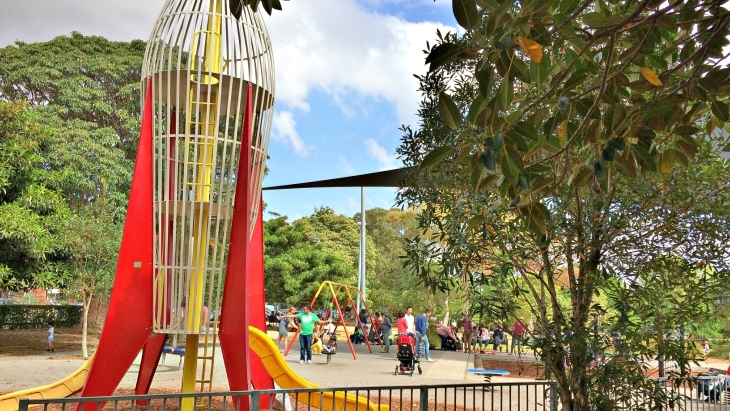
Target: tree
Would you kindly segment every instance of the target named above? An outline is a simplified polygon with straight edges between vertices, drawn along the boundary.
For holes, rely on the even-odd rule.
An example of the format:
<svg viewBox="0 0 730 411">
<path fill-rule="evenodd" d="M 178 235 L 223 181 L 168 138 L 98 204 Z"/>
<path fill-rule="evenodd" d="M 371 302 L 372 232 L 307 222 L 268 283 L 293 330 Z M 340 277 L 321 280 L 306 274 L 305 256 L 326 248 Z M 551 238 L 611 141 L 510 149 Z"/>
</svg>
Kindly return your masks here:
<svg viewBox="0 0 730 411">
<path fill-rule="evenodd" d="M 290 224 L 286 222 L 286 217 L 280 217 L 266 222 L 264 226 L 265 234 L 265 281 L 268 300 L 284 300 L 291 304 L 309 303 L 322 281 L 328 280 L 354 286 L 356 285 L 359 242 L 359 230 L 355 221 L 343 215 L 338 215 L 330 208 L 324 207 L 316 210 L 312 216 L 302 218 Z M 369 256 L 372 260 L 372 244 L 368 244 Z"/>
<path fill-rule="evenodd" d="M 37 132 L 29 134 L 20 122 L 8 127 L 13 150 L 7 151 L 11 166 L 6 185 L 12 190 L 0 200 L 3 216 L 4 231 L 0 239 L 6 246 L 0 254 L 0 280 L 6 289 L 56 286 L 80 297 L 84 303 L 82 350 L 85 356 L 88 310 L 92 297 L 109 292 L 131 181 L 132 160 L 135 156 L 139 126 L 139 79 L 145 42 L 110 42 L 100 37 L 85 37 L 76 32 L 69 37 L 61 36 L 45 43 L 20 43 L 0 49 L 0 101 L 23 102 L 32 116 Z"/>
<path fill-rule="evenodd" d="M 643 304 L 662 298 L 663 287 L 651 287 L 630 299 L 622 298 L 658 255 L 682 259 L 690 267 L 713 267 L 707 279 L 715 282 L 728 275 L 730 227 L 728 219 L 730 163 L 718 157 L 718 149 L 730 149 L 720 128 L 730 129 L 727 102 L 729 69 L 722 66 L 730 16 L 718 2 L 566 2 L 562 1 L 508 2 L 454 0 L 455 18 L 466 30 L 464 36 L 438 34 L 437 45 L 426 50 L 429 74 L 419 77 L 423 94 L 417 131 L 406 126 L 399 153 L 407 166 L 420 165 L 420 172 L 401 190 L 399 201 L 423 205 L 418 218 L 422 227 L 433 231 L 438 247 L 420 246 L 421 253 L 410 253 L 411 267 L 428 281 L 448 288 L 454 273 L 482 272 L 511 282 L 511 294 L 529 308 L 538 321 L 535 347 L 558 382 L 560 399 L 565 410 L 586 410 L 592 407 L 621 407 L 621 399 L 639 387 L 653 391 L 635 354 L 656 355 L 661 351 L 687 368 L 694 349 L 683 339 L 664 340 L 659 346 L 647 336 L 662 314 L 660 310 L 648 311 L 642 320 L 647 327 L 635 327 L 630 313 Z M 611 347 L 611 338 L 597 340 L 589 325 L 594 316 L 611 312 L 618 314 L 604 323 L 608 333 L 631 333 L 637 343 L 629 353 Z M 707 313 L 707 304 L 683 305 L 670 320 L 677 327 Z M 597 371 L 588 366 L 602 350 L 615 354 Z M 690 287 L 680 301 L 706 301 L 699 287 Z M 612 292 L 605 308 L 594 300 L 601 292 Z M 696 277 L 692 269 L 674 273 L 684 282 Z M 566 278 L 567 300 L 560 295 L 560 278 Z M 571 372 L 563 368 L 569 349 Z"/>
<path fill-rule="evenodd" d="M 434 308 L 444 302 L 444 294 L 435 295 L 424 292 L 427 288 L 415 274 L 404 268 L 402 257 L 405 253 L 405 246 L 409 240 L 416 236 L 418 232 L 418 224 L 416 218 L 416 212 L 411 210 L 403 211 L 396 209 L 387 210 L 380 208 L 366 210 L 366 234 L 372 240 L 374 247 L 373 263 L 367 279 L 367 296 L 370 306 L 375 310 L 388 310 L 395 312 L 410 305 L 417 312 L 427 307 Z M 359 213 L 352 218 L 356 221 L 360 221 Z"/>
<path fill-rule="evenodd" d="M 140 120 L 140 76 L 145 47 L 145 42 L 137 40 L 130 42 L 113 42 L 97 36 L 84 36 L 76 31 L 69 36 L 60 36 L 48 42 L 32 43 L 17 42 L 13 45 L 0 49 L 0 100 L 17 102 L 28 101 L 32 106 L 48 106 L 62 121 L 82 121 L 101 129 L 110 127 L 117 136 L 116 147 L 124 151 L 124 158 L 131 160 L 135 158 Z"/>
<path fill-rule="evenodd" d="M 63 228 L 60 236 L 61 246 L 68 258 L 63 265 L 66 283 L 65 288 L 67 293 L 82 301 L 83 305 L 82 330 L 82 355 L 84 359 L 88 357 L 87 341 L 88 329 L 88 316 L 90 304 L 93 298 L 101 294 L 108 292 L 113 282 L 122 230 L 121 224 L 117 222 L 105 211 L 103 203 L 92 203 L 76 210 L 76 214 L 63 221 Z"/>
<path fill-rule="evenodd" d="M 59 222 L 69 217 L 70 210 L 61 193 L 53 189 L 54 173 L 44 167 L 46 160 L 42 147 L 49 138 L 26 103 L 9 103 L 0 101 L 0 288 L 4 296 L 10 290 L 25 290 L 37 286 L 50 286 L 57 283 L 57 272 L 55 263 L 59 261 L 58 255 L 57 238 L 59 231 Z"/>
</svg>

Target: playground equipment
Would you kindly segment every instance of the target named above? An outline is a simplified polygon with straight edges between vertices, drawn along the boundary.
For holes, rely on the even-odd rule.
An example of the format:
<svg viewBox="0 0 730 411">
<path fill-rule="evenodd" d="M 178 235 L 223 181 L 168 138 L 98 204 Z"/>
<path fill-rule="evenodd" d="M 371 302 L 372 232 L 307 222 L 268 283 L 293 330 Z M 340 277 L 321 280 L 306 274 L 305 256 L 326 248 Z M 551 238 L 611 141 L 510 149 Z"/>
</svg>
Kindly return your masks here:
<svg viewBox="0 0 730 411">
<path fill-rule="evenodd" d="M 248 333 L 251 350 L 263 365 L 267 374 L 282 388 L 286 389 L 301 388 L 318 388 L 320 387 L 304 379 L 291 369 L 279 351 L 277 346 L 267 334 L 255 327 L 251 326 Z M 50 398 L 67 397 L 81 390 L 85 381 L 92 359 L 88 360 L 83 366 L 69 376 L 57 382 L 44 386 L 20 391 L 0 396 L 0 411 L 17 411 L 20 398 Z M 388 411 L 389 407 L 376 404 L 366 398 L 340 392 L 336 393 L 333 398 L 333 392 L 325 392 L 323 393 L 299 394 L 297 400 L 318 407 L 326 411 L 357 409 L 361 410 Z"/>
<path fill-rule="evenodd" d="M 339 315 L 335 323 L 335 334 L 341 325 L 354 359 L 357 359 L 355 351 L 346 326 L 344 313 L 349 309 L 356 310 L 356 305 L 352 298 L 353 292 L 359 295 L 370 322 L 372 325 L 373 319 L 363 296 L 357 287 L 338 283 L 330 281 L 322 281 L 310 304 L 311 307 L 315 307 L 316 301 L 324 289 L 329 290 L 331 296 L 331 301 L 325 315 L 326 319 L 332 317 L 335 309 Z M 301 330 L 301 325 L 299 325 L 285 350 L 285 356 L 289 353 Z M 356 328 L 365 329 L 358 315 L 356 315 Z M 338 297 L 343 291 L 346 298 L 343 306 L 341 306 Z M 365 343 L 372 354 L 372 348 L 368 336 L 365 334 Z M 383 346 L 382 340 L 377 332 L 375 333 L 378 343 Z M 330 359 L 328 356 L 328 364 Z"/>
<path fill-rule="evenodd" d="M 274 387 L 261 362 L 248 354 L 248 323 L 264 329 L 263 252 L 262 221 L 258 213 L 261 202 L 261 183 L 274 105 L 274 64 L 270 41 L 260 14 L 246 6 L 232 11 L 230 2 L 223 0 L 167 0 L 148 40 L 142 71 L 142 124 L 127 213 L 110 304 L 99 344 L 81 392 L 82 397 L 111 395 L 141 349 L 142 356 L 135 393 L 147 393 L 168 335 L 181 335 L 186 341 L 181 392 L 210 389 L 217 339 L 221 348 L 231 390 Z M 224 313 L 217 324 L 207 324 L 210 312 Z M 182 409 L 191 410 L 194 404 L 185 400 Z M 202 340 L 205 348 L 201 357 L 198 348 Z"/>
</svg>

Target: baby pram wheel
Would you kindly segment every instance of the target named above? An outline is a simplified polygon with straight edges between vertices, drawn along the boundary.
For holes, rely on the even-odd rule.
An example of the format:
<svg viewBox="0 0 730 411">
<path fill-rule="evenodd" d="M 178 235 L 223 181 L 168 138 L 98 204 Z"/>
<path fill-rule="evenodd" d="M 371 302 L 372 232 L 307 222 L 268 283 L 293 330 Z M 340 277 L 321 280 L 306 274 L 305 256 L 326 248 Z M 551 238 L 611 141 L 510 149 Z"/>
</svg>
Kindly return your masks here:
<svg viewBox="0 0 730 411">
<path fill-rule="evenodd" d="M 419 364 L 418 369 L 419 376 L 420 375 L 422 375 L 422 369 Z"/>
<path fill-rule="evenodd" d="M 395 368 L 394 375 L 397 375 L 399 370 L 399 366 L 396 366 Z"/>
</svg>

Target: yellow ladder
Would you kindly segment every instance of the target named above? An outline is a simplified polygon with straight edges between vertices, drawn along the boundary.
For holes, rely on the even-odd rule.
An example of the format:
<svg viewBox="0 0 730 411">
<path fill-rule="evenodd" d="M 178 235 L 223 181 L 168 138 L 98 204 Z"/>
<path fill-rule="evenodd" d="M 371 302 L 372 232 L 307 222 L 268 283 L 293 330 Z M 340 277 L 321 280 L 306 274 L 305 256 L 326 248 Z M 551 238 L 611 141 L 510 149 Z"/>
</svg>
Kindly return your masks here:
<svg viewBox="0 0 730 411">
<path fill-rule="evenodd" d="M 204 335 L 204 345 L 203 354 L 197 359 L 202 360 L 200 378 L 195 380 L 197 384 L 199 384 L 198 392 L 211 392 L 213 379 L 217 338 L 217 321 L 209 323 L 209 328 Z M 208 397 L 199 397 L 196 404 L 196 407 L 201 408 L 208 406 Z"/>
</svg>

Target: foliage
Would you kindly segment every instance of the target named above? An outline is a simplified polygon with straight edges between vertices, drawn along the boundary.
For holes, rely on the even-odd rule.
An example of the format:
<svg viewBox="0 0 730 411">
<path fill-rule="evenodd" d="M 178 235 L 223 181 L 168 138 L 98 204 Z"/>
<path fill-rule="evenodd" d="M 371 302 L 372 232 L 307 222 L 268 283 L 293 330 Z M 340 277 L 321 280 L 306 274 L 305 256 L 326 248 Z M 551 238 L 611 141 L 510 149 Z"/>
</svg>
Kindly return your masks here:
<svg viewBox="0 0 730 411">
<path fill-rule="evenodd" d="M 124 217 L 139 124 L 139 80 L 144 44 L 141 40 L 129 43 L 111 42 L 99 37 L 86 37 L 74 32 L 70 37 L 61 36 L 44 43 L 27 44 L 22 42 L 0 49 L 0 101 L 15 102 L 24 106 L 24 112 L 9 112 L 0 123 L 0 142 L 4 149 L 0 154 L 0 187 L 4 189 L 0 202 L 3 215 L 0 241 L 9 244 L 0 250 L 0 284 L 7 289 L 25 289 L 33 287 L 63 286 L 71 283 L 73 274 L 68 235 L 75 234 L 72 230 L 60 230 L 68 221 L 95 224 L 100 222 L 78 218 L 90 207 L 102 202 L 109 229 L 121 230 L 118 224 Z M 118 250 L 112 250 L 104 259 L 114 259 Z M 20 106 L 3 103 L 6 109 Z"/>
<path fill-rule="evenodd" d="M 286 217 L 280 217 L 267 221 L 264 226 L 265 256 L 265 282 L 268 301 L 285 301 L 291 304 L 309 303 L 314 296 L 321 282 L 327 280 L 354 286 L 357 284 L 357 271 L 359 248 L 359 229 L 355 221 L 343 215 L 336 215 L 332 209 L 324 207 L 316 210 L 312 216 L 302 218 L 290 224 L 286 222 Z M 368 244 L 369 255 L 372 255 L 372 244 Z M 327 296 L 319 301 L 326 301 Z"/>
<path fill-rule="evenodd" d="M 374 264 L 367 280 L 367 298 L 372 311 L 378 311 L 387 310 L 394 313 L 409 306 L 414 307 L 414 312 L 418 313 L 428 307 L 436 310 L 439 302 L 443 301 L 443 294 L 435 295 L 428 293 L 424 293 L 424 287 L 419 277 L 403 267 L 402 258 L 406 242 L 417 234 L 416 212 L 411 210 L 403 211 L 396 209 L 387 210 L 380 208 L 366 210 L 366 234 L 373 243 L 373 256 Z M 352 219 L 359 221 L 361 214 L 357 213 Z"/>
<path fill-rule="evenodd" d="M 46 305 L 0 305 L 0 329 L 17 329 L 40 328 L 46 328 L 49 320 L 53 320 L 56 327 L 75 327 L 79 325 L 82 317 L 82 307 L 73 305 L 64 305 L 60 306 Z"/>
<path fill-rule="evenodd" d="M 729 69 L 722 67 L 730 14 L 716 2 L 525 1 L 454 0 L 456 20 L 467 30 L 463 37 L 438 33 L 437 45 L 426 50 L 430 72 L 419 78 L 423 94 L 417 131 L 406 126 L 399 153 L 407 166 L 420 165 L 420 172 L 411 178 L 400 193 L 400 202 L 420 205 L 419 226 L 432 232 L 410 246 L 408 265 L 434 289 L 449 290 L 457 284 L 480 288 L 490 276 L 509 284 L 508 293 L 537 318 L 535 346 L 557 380 L 564 410 L 621 407 L 617 399 L 644 383 L 642 359 L 660 355 L 677 361 L 686 371 L 695 352 L 684 339 L 664 338 L 682 324 L 689 334 L 693 319 L 706 317 L 714 297 L 707 293 L 728 275 L 730 227 L 728 218 L 730 163 L 718 157 L 718 149 L 727 149 L 727 106 Z M 588 366 L 602 351 L 612 355 L 598 370 Z M 604 317 L 600 337 L 589 328 L 594 317 Z M 614 342 L 631 340 L 633 345 L 615 346 Z M 571 373 L 563 366 L 570 352 Z"/>
<path fill-rule="evenodd" d="M 32 286 L 46 286 L 55 283 L 54 264 L 57 259 L 57 246 L 58 224 L 70 215 L 70 211 L 61 194 L 52 189 L 53 173 L 43 166 L 46 162 L 42 147 L 48 138 L 31 111 L 25 103 L 9 103 L 0 101 L 0 287 L 4 289 L 26 289 Z"/>
<path fill-rule="evenodd" d="M 13 45 L 0 49 L 0 100 L 20 102 L 27 101 L 34 106 L 47 106 L 63 121 L 79 121 L 95 125 L 99 130 L 109 126 L 117 137 L 116 146 L 122 150 L 126 159 L 134 159 L 140 120 L 140 80 L 145 43 L 138 40 L 130 42 L 113 42 L 97 36 L 85 36 L 73 31 L 70 37 L 60 36 L 48 42 L 30 43 L 17 42 Z"/>
<path fill-rule="evenodd" d="M 89 308 L 94 297 L 105 294 L 110 289 L 113 282 L 122 230 L 122 223 L 115 223 L 111 215 L 106 213 L 103 202 L 97 202 L 78 208 L 75 215 L 63 222 L 61 240 L 60 245 L 66 254 L 67 258 L 63 265 L 66 293 L 83 302 L 82 335 L 82 354 L 84 358 L 88 357 L 87 340 L 88 318 Z"/>
</svg>

